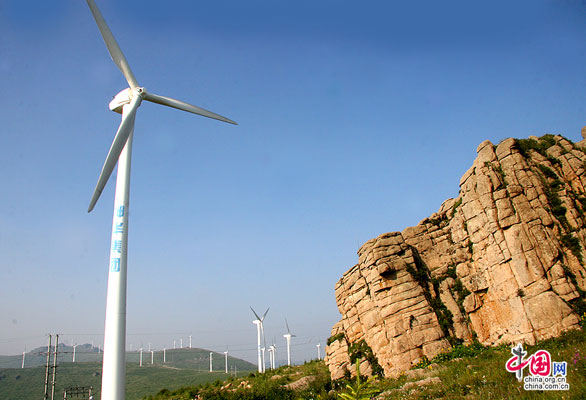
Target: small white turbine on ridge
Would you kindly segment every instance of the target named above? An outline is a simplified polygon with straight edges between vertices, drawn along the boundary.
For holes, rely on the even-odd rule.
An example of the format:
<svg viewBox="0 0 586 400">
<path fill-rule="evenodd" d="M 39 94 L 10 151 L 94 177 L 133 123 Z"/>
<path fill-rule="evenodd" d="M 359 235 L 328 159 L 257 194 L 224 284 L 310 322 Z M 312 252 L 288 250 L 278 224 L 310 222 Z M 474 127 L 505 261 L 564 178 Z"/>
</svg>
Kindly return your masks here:
<svg viewBox="0 0 586 400">
<path fill-rule="evenodd" d="M 264 331 L 263 322 L 268 312 L 270 307 L 266 310 L 262 317 L 263 318 L 259 317 L 257 313 L 250 307 L 252 311 L 257 319 L 251 322 L 257 326 L 257 332 L 258 354 L 258 372 L 260 373 L 264 372 L 264 347 L 261 348 L 261 333 L 264 341 Z"/>
<path fill-rule="evenodd" d="M 269 346 L 270 358 L 270 365 L 272 370 L 274 370 L 276 367 L 276 346 L 273 340 L 273 344 Z"/>
<path fill-rule="evenodd" d="M 287 328 L 287 333 L 283 335 L 286 339 L 287 343 L 287 356 L 288 366 L 292 366 L 291 365 L 290 346 L 292 337 L 296 337 L 296 335 L 291 334 L 288 324 L 287 320 L 285 319 L 286 324 Z"/>
<path fill-rule="evenodd" d="M 137 110 L 143 100 L 159 104 L 230 123 L 237 124 L 232 120 L 190 104 L 174 99 L 150 93 L 140 86 L 118 44 L 114 38 L 101 13 L 93 0 L 86 0 L 112 59 L 127 80 L 130 87 L 119 92 L 109 104 L 110 109 L 123 116 L 101 171 L 88 208 L 88 212 L 92 211 L 117 163 L 118 165 L 116 184 L 109 267 L 103 361 L 101 395 L 104 400 L 123 400 L 125 396 L 125 347 L 126 325 L 127 265 L 128 217 L 131 152 L 135 118 Z"/>
</svg>

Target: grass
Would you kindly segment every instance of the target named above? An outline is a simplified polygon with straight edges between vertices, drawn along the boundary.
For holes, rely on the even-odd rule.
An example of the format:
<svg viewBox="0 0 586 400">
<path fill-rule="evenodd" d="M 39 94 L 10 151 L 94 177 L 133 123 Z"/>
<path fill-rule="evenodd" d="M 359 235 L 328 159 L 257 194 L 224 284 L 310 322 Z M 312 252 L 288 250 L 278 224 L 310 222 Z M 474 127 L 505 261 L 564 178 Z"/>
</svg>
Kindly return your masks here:
<svg viewBox="0 0 586 400">
<path fill-rule="evenodd" d="M 230 388 L 221 389 L 225 383 L 206 384 L 181 388 L 177 390 L 163 390 L 144 399 L 151 400 L 190 400 L 198 396 L 203 400 L 215 399 L 219 400 L 324 399 L 328 400 L 357 398 L 349 388 L 356 388 L 360 383 L 362 392 L 371 392 L 373 396 L 385 391 L 384 399 L 546 399 L 579 399 L 586 398 L 586 332 L 579 330 L 563 333 L 559 338 L 543 341 L 534 346 L 524 346 L 529 356 L 540 350 L 549 350 L 553 362 L 567 361 L 567 381 L 570 385 L 570 390 L 549 392 L 525 391 L 514 375 L 506 371 L 505 364 L 512 355 L 509 346 L 485 347 L 477 343 L 467 346 L 457 345 L 447 353 L 441 354 L 426 364 L 420 373 L 427 377 L 438 377 L 442 383 L 419 386 L 409 383 L 423 378 L 408 377 L 406 373 L 395 379 L 373 379 L 366 385 L 362 382 L 357 384 L 356 379 L 331 382 L 325 364 L 321 361 L 315 361 L 296 367 L 282 367 L 274 371 L 268 371 L 264 374 L 251 374 L 246 378 L 232 379 Z M 287 389 L 284 385 L 305 376 L 315 377 L 310 386 L 298 391 Z M 242 388 L 235 390 L 243 381 L 250 385 L 249 389 Z M 526 369 L 523 376 L 529 375 Z"/>
</svg>

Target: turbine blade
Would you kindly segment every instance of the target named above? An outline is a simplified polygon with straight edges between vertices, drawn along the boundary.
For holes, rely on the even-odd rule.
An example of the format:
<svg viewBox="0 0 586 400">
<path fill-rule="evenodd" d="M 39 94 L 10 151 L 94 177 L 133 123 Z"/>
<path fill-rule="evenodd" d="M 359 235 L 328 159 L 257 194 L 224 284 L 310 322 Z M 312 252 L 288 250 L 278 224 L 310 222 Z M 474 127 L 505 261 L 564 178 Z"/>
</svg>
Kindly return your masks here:
<svg viewBox="0 0 586 400">
<path fill-rule="evenodd" d="M 144 99 L 151 102 L 163 105 L 192 113 L 210 118 L 237 125 L 237 123 L 227 118 L 204 109 L 184 102 L 179 100 L 174 99 L 146 92 L 144 96 Z"/>
<path fill-rule="evenodd" d="M 262 319 L 260 320 L 263 321 L 267 314 L 270 308 L 270 307 L 268 308 L 267 309 L 263 315 Z"/>
<path fill-rule="evenodd" d="M 251 306 L 249 306 L 252 311 L 257 319 L 257 320 L 262 321 L 261 319 Z"/>
<path fill-rule="evenodd" d="M 285 317 L 286 327 L 287 325 L 287 330 L 288 334 L 292 334 L 290 332 L 290 327 L 289 329 L 288 323 Z"/>
<path fill-rule="evenodd" d="M 109 52 L 111 57 L 114 62 L 122 72 L 131 88 L 135 88 L 139 86 L 137 81 L 133 74 L 127 61 L 112 33 L 106 23 L 101 13 L 93 0 L 87 0 L 87 3 L 92 13 L 100 31 L 103 39 Z"/>
<path fill-rule="evenodd" d="M 123 117 L 108 154 L 103 166 L 97 183 L 92 196 L 88 210 L 88 213 L 92 211 L 102 192 L 114 168 L 132 130 L 134 126 L 136 111 L 141 101 L 140 96 L 135 95 L 130 103 L 130 108 L 127 113 L 123 113 Z"/>
</svg>

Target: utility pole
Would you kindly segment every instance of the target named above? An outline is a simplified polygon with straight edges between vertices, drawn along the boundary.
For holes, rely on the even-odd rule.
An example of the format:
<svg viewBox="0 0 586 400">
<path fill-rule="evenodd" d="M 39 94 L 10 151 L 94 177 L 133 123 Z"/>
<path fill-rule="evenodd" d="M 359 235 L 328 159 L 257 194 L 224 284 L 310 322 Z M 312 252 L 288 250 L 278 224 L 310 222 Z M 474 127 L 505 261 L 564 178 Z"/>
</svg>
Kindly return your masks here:
<svg viewBox="0 0 586 400">
<path fill-rule="evenodd" d="M 49 341 L 47 351 L 46 367 L 45 378 L 44 399 L 44 400 L 48 400 L 49 396 L 48 388 L 49 384 L 50 359 L 52 335 L 50 333 L 49 336 Z"/>
<path fill-rule="evenodd" d="M 55 387 L 56 381 L 57 361 L 58 355 L 58 342 L 59 336 L 60 335 L 56 334 L 55 347 L 53 362 L 52 379 L 51 400 L 54 400 Z"/>
</svg>

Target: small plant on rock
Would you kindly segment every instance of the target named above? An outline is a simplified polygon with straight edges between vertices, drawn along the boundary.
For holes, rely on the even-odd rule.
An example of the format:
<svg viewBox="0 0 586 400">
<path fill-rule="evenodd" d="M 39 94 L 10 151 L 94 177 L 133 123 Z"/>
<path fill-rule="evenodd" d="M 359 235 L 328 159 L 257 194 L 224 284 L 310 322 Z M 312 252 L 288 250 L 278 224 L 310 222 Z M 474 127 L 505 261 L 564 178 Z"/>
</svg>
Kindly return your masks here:
<svg viewBox="0 0 586 400">
<path fill-rule="evenodd" d="M 360 365 L 358 359 L 356 362 L 356 381 L 352 384 L 347 384 L 346 386 L 347 392 L 338 394 L 338 397 L 345 400 L 369 400 L 375 394 L 379 392 L 376 388 L 372 387 L 372 377 L 362 383 L 360 373 Z"/>
</svg>

